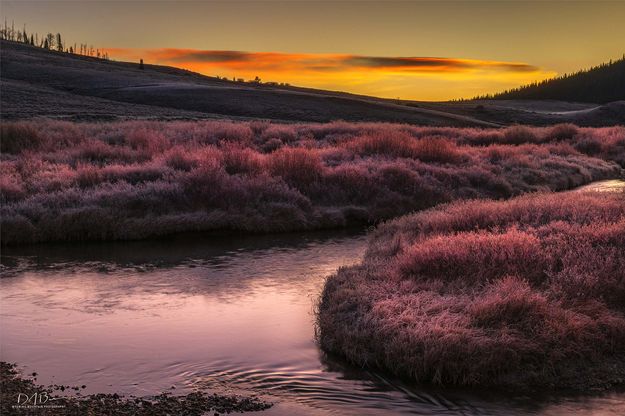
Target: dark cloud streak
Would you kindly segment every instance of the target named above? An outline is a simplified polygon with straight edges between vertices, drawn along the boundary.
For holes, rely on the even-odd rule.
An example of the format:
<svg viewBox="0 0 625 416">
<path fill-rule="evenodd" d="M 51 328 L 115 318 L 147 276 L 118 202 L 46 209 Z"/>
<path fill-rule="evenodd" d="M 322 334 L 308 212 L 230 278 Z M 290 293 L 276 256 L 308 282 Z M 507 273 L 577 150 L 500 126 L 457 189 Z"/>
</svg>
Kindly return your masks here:
<svg viewBox="0 0 625 416">
<path fill-rule="evenodd" d="M 382 57 L 360 56 L 348 57 L 344 62 L 350 66 L 376 68 L 391 68 L 395 67 L 410 68 L 450 67 L 463 68 L 467 68 L 471 66 L 467 63 L 460 60 L 447 58 L 413 57 Z"/>
<path fill-rule="evenodd" d="M 164 58 L 171 62 L 199 62 L 216 63 L 239 62 L 247 62 L 253 59 L 254 54 L 252 53 L 237 51 L 190 51 L 184 50 L 184 51 L 173 49 L 163 50 L 165 56 L 172 56 L 170 57 Z"/>
<path fill-rule="evenodd" d="M 538 67 L 524 63 L 468 59 L 433 57 L 386 57 L 339 54 L 308 54 L 265 52 L 253 52 L 221 50 L 161 49 L 154 49 L 145 51 L 152 60 L 163 63 L 180 64 L 201 64 L 230 67 L 236 67 L 246 66 L 277 70 L 294 70 L 326 72 L 330 71 L 363 70 L 385 70 L 403 72 L 456 72 L 480 70 L 487 70 L 503 72 L 526 72 L 541 71 Z M 133 52 L 131 50 L 121 50 L 117 51 Z"/>
</svg>

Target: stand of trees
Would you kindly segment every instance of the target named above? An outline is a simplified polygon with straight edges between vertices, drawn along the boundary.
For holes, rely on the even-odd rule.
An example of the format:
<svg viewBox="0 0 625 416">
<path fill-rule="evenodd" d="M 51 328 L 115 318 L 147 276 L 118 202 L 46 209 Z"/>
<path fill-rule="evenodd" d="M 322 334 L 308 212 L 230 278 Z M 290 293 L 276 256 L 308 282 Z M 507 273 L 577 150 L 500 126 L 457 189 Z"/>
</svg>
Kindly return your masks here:
<svg viewBox="0 0 625 416">
<path fill-rule="evenodd" d="M 109 60 L 108 52 L 87 44 L 70 44 L 66 42 L 60 33 L 49 33 L 41 36 L 37 33 L 29 33 L 28 35 L 25 24 L 22 29 L 16 29 L 13 21 L 9 27 L 6 18 L 3 26 L 0 26 L 0 39 L 22 43 L 50 50 L 99 58 Z"/>
<path fill-rule="evenodd" d="M 596 66 L 586 70 L 581 70 L 572 74 L 565 74 L 561 76 L 534 83 L 498 93 L 475 97 L 474 99 L 534 99 L 538 100 L 547 99 L 599 103 L 604 103 L 621 100 L 625 100 L 625 54 L 621 59 Z"/>
</svg>

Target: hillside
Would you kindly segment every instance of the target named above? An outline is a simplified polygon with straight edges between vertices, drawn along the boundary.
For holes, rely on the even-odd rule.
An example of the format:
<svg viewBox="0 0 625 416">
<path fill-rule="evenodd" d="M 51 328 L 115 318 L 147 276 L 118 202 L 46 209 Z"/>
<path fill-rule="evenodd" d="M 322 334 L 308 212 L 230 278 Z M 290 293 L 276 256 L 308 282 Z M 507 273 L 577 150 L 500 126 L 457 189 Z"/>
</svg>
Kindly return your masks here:
<svg viewBox="0 0 625 416">
<path fill-rule="evenodd" d="M 321 122 L 339 119 L 350 121 L 378 121 L 430 125 L 471 126 L 493 126 L 493 124 L 463 115 L 457 115 L 429 109 L 410 107 L 374 98 L 334 92 L 291 87 L 283 87 L 227 81 L 171 67 L 146 64 L 143 70 L 135 63 L 109 61 L 48 50 L 2 40 L 0 50 L 2 119 L 19 119 L 37 116 L 77 119 L 152 118 L 260 118 L 290 121 L 312 121 Z"/>
<path fill-rule="evenodd" d="M 142 70 L 137 63 L 109 61 L 84 56 L 52 51 L 3 40 L 0 44 L 0 118 L 7 120 L 47 117 L 74 120 L 159 119 L 267 119 L 290 122 L 325 122 L 334 120 L 391 122 L 433 126 L 470 126 L 493 127 L 518 123 L 541 126 L 569 122 L 584 126 L 601 126 L 625 123 L 625 101 L 600 105 L 593 102 L 577 102 L 536 99 L 532 100 L 480 100 L 453 102 L 440 102 L 400 101 L 333 91 L 328 91 L 292 86 L 280 86 L 223 80 L 172 67 L 146 64 Z"/>
<path fill-rule="evenodd" d="M 602 104 L 625 99 L 625 55 L 621 59 L 593 67 L 589 69 L 551 79 L 495 94 L 491 97 L 486 98 L 513 100 L 519 99 L 546 100 L 555 100 L 600 103 Z"/>
</svg>

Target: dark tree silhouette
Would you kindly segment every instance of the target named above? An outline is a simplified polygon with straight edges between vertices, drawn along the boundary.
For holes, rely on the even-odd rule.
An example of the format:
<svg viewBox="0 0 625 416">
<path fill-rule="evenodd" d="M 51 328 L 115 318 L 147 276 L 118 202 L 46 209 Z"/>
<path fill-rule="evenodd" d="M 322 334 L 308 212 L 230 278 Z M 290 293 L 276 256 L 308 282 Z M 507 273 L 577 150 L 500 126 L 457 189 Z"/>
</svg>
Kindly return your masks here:
<svg viewBox="0 0 625 416">
<path fill-rule="evenodd" d="M 61 35 L 62 34 L 58 33 L 56 35 L 56 42 L 57 50 L 61 52 L 63 51 L 63 44 L 62 40 Z"/>
<path fill-rule="evenodd" d="M 52 49 L 54 46 L 54 36 L 52 33 L 48 33 L 46 36 L 47 44 L 47 48 L 45 49 Z"/>
<path fill-rule="evenodd" d="M 144 64 L 143 59 L 140 59 L 139 69 L 143 70 L 144 68 Z"/>
<path fill-rule="evenodd" d="M 95 56 L 101 59 L 109 60 L 109 54 L 103 50 L 94 48 L 86 44 L 80 44 L 80 49 L 75 42 L 73 47 L 67 46 L 62 37 L 61 33 L 54 34 L 50 33 L 40 37 L 38 33 L 31 33 L 29 36 L 26 30 L 26 25 L 24 25 L 22 30 L 15 30 L 14 22 L 9 26 L 6 18 L 3 25 L 0 25 L 0 39 L 18 42 L 50 50 L 55 50 L 61 52 L 91 56 Z"/>
<path fill-rule="evenodd" d="M 491 95 L 475 97 L 477 99 L 530 99 L 541 100 L 546 99 L 598 103 L 604 103 L 621 100 L 625 100 L 625 55 L 621 59 L 596 66 L 589 69 L 534 83 Z"/>
</svg>

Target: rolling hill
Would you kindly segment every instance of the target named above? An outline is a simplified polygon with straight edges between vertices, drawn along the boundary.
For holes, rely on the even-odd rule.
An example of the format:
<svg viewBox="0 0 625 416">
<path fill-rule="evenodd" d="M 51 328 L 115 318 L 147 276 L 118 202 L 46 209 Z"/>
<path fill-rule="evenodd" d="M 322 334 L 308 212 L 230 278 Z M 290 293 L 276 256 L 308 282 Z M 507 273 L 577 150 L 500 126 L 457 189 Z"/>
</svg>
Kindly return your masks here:
<svg viewBox="0 0 625 416">
<path fill-rule="evenodd" d="M 291 121 L 327 121 L 339 119 L 351 121 L 380 121 L 432 125 L 475 126 L 490 126 L 494 124 L 465 116 L 428 109 L 410 107 L 371 97 L 293 87 L 279 87 L 260 84 L 232 82 L 166 66 L 146 65 L 143 70 L 135 63 L 117 62 L 47 50 L 3 40 L 0 47 L 2 117 L 8 119 L 28 118 L 34 116 L 63 117 L 76 119 L 140 117 L 175 118 L 260 118 Z"/>
<path fill-rule="evenodd" d="M 333 91 L 245 82 L 233 82 L 172 67 L 146 64 L 142 70 L 137 63 L 111 61 L 43 49 L 2 39 L 0 43 L 0 118 L 7 120 L 46 117 L 74 120 L 109 120 L 143 118 L 166 119 L 197 119 L 218 118 L 241 119 L 267 119 L 289 122 L 323 122 L 335 120 L 392 122 L 436 126 L 466 126 L 493 127 L 517 123 L 540 125 L 573 122 L 580 125 L 599 126 L 625 123 L 625 101 L 602 105 L 591 102 L 575 103 L 564 101 L 536 100 L 484 100 L 440 103 L 392 100 Z"/>
</svg>

